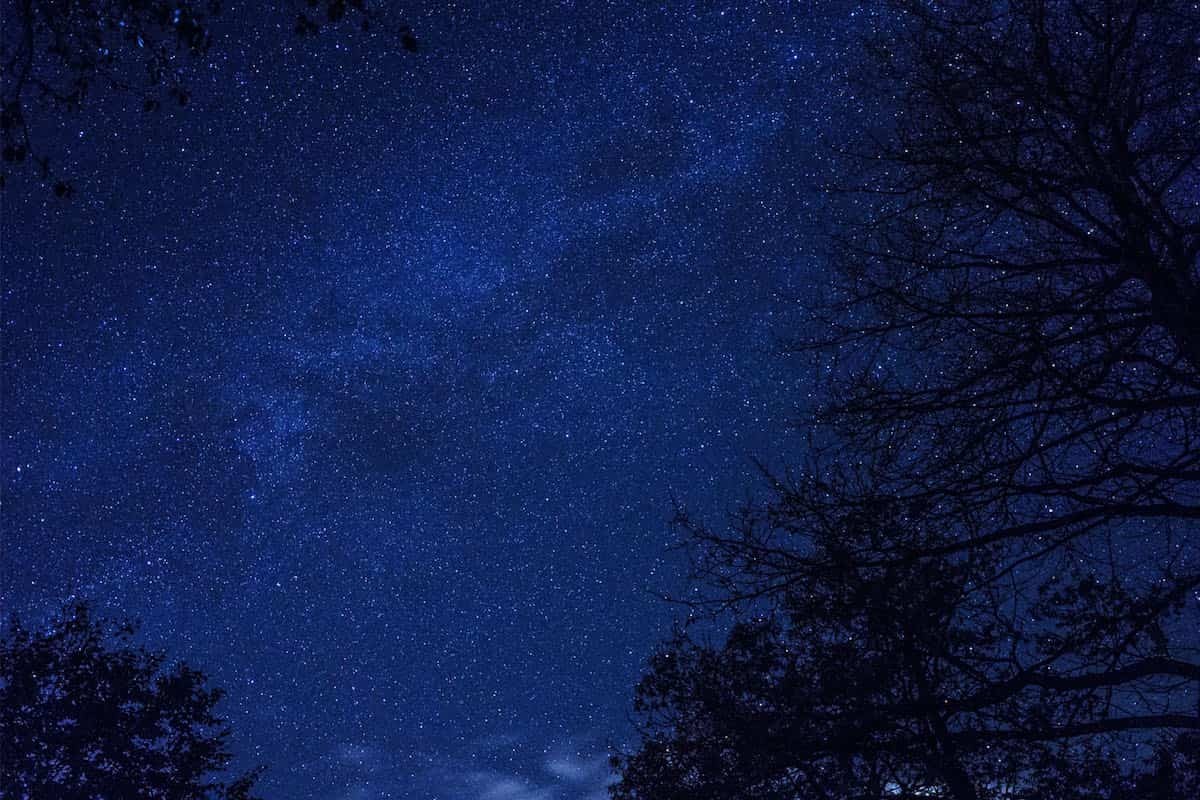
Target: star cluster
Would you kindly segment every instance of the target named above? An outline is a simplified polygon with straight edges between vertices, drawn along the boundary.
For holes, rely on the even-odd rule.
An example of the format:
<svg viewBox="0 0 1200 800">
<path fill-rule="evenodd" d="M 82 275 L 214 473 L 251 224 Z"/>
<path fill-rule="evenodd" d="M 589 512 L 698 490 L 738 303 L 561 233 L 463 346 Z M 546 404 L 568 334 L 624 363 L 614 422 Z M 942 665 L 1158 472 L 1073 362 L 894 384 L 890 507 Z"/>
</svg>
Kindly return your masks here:
<svg viewBox="0 0 1200 800">
<path fill-rule="evenodd" d="M 143 116 L 120 96 L 98 98 L 92 114 L 61 117 L 45 134 L 80 189 L 67 203 L 31 184 L 6 189 L 3 223 L 3 590 L 6 607 L 37 617 L 75 595 L 142 622 L 145 640 L 206 669 L 226 690 L 241 763 L 268 763 L 263 793 L 286 798 L 571 798 L 596 796 L 607 779 L 604 750 L 629 734 L 626 711 L 640 667 L 676 611 L 654 595 L 682 590 L 682 566 L 667 550 L 673 499 L 718 518 L 754 484 L 752 457 L 783 458 L 781 434 L 810 391 L 810 376 L 779 358 L 776 342 L 822 281 L 816 248 L 827 147 L 857 124 L 846 74 L 863 12 L 846 3 L 676 4 L 450 5 L 409 17 L 422 51 L 409 55 L 377 33 L 295 40 L 285 19 L 231 17 L 220 24 L 212 60 L 195 68 L 192 104 Z"/>
</svg>

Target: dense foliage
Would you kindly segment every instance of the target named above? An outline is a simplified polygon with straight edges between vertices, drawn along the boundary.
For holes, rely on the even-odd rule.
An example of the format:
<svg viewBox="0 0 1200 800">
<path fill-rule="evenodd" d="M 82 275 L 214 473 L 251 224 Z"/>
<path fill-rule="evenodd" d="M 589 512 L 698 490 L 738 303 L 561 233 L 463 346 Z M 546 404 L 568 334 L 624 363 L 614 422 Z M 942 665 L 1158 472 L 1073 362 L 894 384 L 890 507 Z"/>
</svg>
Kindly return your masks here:
<svg viewBox="0 0 1200 800">
<path fill-rule="evenodd" d="M 132 626 L 107 624 L 93 618 L 85 605 L 72 605 L 43 630 L 30 631 L 14 620 L 0 644 L 0 796 L 13 800 L 123 798 L 153 800 L 250 800 L 256 773 L 228 780 L 221 776 L 230 763 L 229 730 L 216 708 L 223 692 L 209 686 L 205 674 L 183 664 L 168 666 L 163 655 L 134 645 Z"/>
</svg>

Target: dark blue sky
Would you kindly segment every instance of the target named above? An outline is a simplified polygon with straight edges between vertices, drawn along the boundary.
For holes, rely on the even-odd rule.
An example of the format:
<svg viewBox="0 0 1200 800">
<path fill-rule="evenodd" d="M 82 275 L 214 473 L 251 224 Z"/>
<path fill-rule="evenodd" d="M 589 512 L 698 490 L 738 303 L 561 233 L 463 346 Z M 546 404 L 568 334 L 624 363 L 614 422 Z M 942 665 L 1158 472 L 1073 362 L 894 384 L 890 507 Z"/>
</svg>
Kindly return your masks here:
<svg viewBox="0 0 1200 800">
<path fill-rule="evenodd" d="M 144 622 L 145 639 L 208 670 L 224 688 L 242 760 L 270 765 L 262 790 L 275 798 L 462 798 L 532 800 L 591 798 L 605 785 L 604 748 L 626 738 L 632 686 L 654 643 L 668 633 L 675 611 L 652 594 L 680 589 L 680 567 L 666 551 L 673 496 L 715 521 L 756 486 L 750 457 L 788 458 L 787 424 L 809 395 L 810 375 L 778 357 L 774 340 L 795 323 L 797 304 L 821 291 L 819 182 L 829 144 L 858 127 L 846 75 L 865 13 L 842 1 L 731 5 L 499 4 L 406 13 L 423 46 L 412 56 L 380 37 L 334 33 L 305 44 L 290 35 L 290 19 L 227 17 L 210 63 L 196 68 L 190 107 L 142 116 L 134 99 L 106 97 L 43 136 L 79 191 L 67 204 L 27 179 L 5 190 L 3 221 L 3 594 L 7 608 L 44 616 L 73 594 Z"/>
</svg>

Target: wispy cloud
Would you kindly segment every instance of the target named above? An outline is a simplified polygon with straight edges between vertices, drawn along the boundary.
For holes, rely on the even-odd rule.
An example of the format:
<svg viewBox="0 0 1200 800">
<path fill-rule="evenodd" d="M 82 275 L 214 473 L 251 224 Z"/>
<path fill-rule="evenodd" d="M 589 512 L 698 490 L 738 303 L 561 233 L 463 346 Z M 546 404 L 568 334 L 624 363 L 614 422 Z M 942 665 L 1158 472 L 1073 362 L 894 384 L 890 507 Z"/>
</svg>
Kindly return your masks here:
<svg viewBox="0 0 1200 800">
<path fill-rule="evenodd" d="M 490 734 L 469 742 L 459 753 L 398 753 L 378 743 L 342 742 L 331 749 L 329 756 L 345 780 L 337 800 L 405 800 L 418 797 L 439 800 L 604 800 L 613 777 L 605 751 L 588 740 L 564 738 L 548 741 L 509 731 Z"/>
<path fill-rule="evenodd" d="M 601 749 L 566 739 L 538 745 L 521 736 L 506 734 L 499 738 L 493 736 L 479 742 L 474 750 L 481 755 L 470 765 L 449 765 L 439 770 L 447 794 L 472 800 L 601 800 L 607 796 L 607 788 L 613 779 L 606 754 Z M 502 754 L 511 754 L 516 753 L 544 753 L 542 757 L 525 760 L 501 759 Z M 503 746 L 489 752 L 485 744 L 503 742 Z"/>
<path fill-rule="evenodd" d="M 539 785 L 515 775 L 480 771 L 468 775 L 468 782 L 473 790 L 472 795 L 480 800 L 553 800 L 559 796 L 552 786 Z"/>
<path fill-rule="evenodd" d="M 560 753 L 547 758 L 544 764 L 546 772 L 551 776 L 563 782 L 571 784 L 597 785 L 606 786 L 609 780 L 611 772 L 606 755 L 582 755 L 578 753 Z"/>
</svg>

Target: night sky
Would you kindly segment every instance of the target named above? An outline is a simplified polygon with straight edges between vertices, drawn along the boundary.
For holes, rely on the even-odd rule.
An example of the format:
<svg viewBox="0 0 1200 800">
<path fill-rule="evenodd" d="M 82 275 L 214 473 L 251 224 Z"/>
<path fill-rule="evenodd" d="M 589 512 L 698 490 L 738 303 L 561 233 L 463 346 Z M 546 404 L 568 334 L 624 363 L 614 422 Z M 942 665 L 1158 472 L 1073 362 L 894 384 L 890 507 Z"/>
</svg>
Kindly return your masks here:
<svg viewBox="0 0 1200 800">
<path fill-rule="evenodd" d="M 632 688 L 646 658 L 680 612 L 654 595 L 682 590 L 683 564 L 668 550 L 673 498 L 715 522 L 757 486 L 752 458 L 785 459 L 796 446 L 787 431 L 812 389 L 812 374 L 780 357 L 777 344 L 822 289 L 820 183 L 831 143 L 857 131 L 859 111 L 846 79 L 866 13 L 844 2 L 649 7 L 642 3 L 545 6 L 471 3 L 403 14 L 422 44 L 414 56 L 383 35 L 329 31 L 313 42 L 295 38 L 290 16 L 222 19 L 211 59 L 193 70 L 191 105 L 143 115 L 136 98 L 98 95 L 87 113 L 54 119 L 39 134 L 78 192 L 64 203 L 26 174 L 12 179 L 3 196 L 3 606 L 39 620 L 73 596 L 144 623 L 143 640 L 206 670 L 227 697 L 240 765 L 268 764 L 261 793 L 272 798 L 439 798 L 549 800 L 599 797 L 607 780 L 606 747 L 629 740 Z"/>
</svg>

